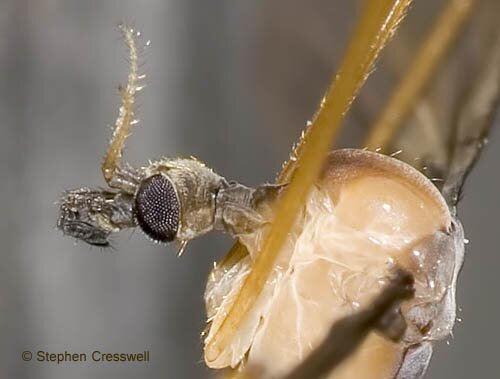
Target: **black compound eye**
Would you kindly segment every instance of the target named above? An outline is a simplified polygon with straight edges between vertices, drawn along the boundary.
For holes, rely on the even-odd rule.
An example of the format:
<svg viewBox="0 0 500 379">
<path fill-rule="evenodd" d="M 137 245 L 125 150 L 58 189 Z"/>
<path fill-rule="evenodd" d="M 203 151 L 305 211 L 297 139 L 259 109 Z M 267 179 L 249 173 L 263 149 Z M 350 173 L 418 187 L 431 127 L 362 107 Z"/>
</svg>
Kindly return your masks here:
<svg viewBox="0 0 500 379">
<path fill-rule="evenodd" d="M 178 198 L 175 190 L 170 180 L 163 175 L 158 174 L 148 178 L 141 183 L 135 198 L 135 209 L 137 221 L 142 230 L 149 236 L 155 240 L 165 242 L 174 240 L 179 226 L 179 215 L 180 209 Z"/>
</svg>

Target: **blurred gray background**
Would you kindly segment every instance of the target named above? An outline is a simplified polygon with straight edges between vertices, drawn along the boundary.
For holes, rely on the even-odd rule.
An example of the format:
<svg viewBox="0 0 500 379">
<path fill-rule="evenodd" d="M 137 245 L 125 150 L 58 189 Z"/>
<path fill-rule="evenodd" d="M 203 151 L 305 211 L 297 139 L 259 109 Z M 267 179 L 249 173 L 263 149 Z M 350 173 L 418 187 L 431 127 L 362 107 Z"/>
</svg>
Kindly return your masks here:
<svg viewBox="0 0 500 379">
<path fill-rule="evenodd" d="M 239 1 L 149 0 L 0 0 L 0 239 L 0 377 L 21 379 L 138 378 L 207 378 L 210 372 L 204 368 L 200 333 L 204 327 L 203 284 L 213 261 L 221 258 L 232 244 L 227 236 L 210 235 L 189 244 L 183 258 L 176 258 L 174 246 L 152 245 L 140 232 L 124 232 L 116 238 L 114 250 L 99 250 L 63 237 L 55 228 L 58 195 L 66 188 L 104 185 L 99 166 L 118 110 L 117 87 L 127 73 L 126 52 L 115 25 L 122 20 L 135 24 L 152 43 L 142 56 L 148 85 L 139 98 L 140 126 L 135 129 L 125 156 L 135 165 L 165 155 L 196 155 L 225 176 L 252 185 L 272 180 L 317 105 L 344 48 L 359 7 L 358 2 L 326 0 Z M 498 295 L 500 260 L 498 245 L 500 134 L 494 130 L 484 155 L 471 176 L 459 211 L 470 243 L 458 290 L 459 322 L 448 344 L 441 342 L 433 358 L 427 378 L 499 377 L 500 369 L 499 343 L 500 300 Z M 356 147 L 389 93 L 391 85 L 411 58 L 413 47 L 421 39 L 443 2 L 418 0 L 399 36 L 390 46 L 349 117 L 339 145 Z M 150 364 L 77 363 L 53 364 L 21 361 L 22 350 L 89 352 L 96 349 L 113 352 L 150 351 Z M 491 0 L 465 33 L 484 32 L 483 37 L 469 37 L 471 46 L 457 63 L 447 63 L 442 70 L 443 77 L 454 66 L 455 83 L 469 78 L 469 67 L 479 66 L 477 51 L 489 50 L 487 14 L 498 15 L 498 6 Z"/>
</svg>

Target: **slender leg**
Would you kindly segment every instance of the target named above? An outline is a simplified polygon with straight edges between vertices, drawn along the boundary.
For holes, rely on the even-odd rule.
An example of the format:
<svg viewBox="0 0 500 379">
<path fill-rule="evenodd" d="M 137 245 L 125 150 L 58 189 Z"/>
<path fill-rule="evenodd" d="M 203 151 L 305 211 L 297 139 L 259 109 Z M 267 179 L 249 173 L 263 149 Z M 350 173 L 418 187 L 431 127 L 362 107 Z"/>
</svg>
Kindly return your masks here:
<svg viewBox="0 0 500 379">
<path fill-rule="evenodd" d="M 454 212 L 457 204 L 460 199 L 462 187 L 467 176 L 479 157 L 483 147 L 487 143 L 489 132 L 495 121 L 495 115 L 500 104 L 500 33 L 497 33 L 495 43 L 475 81 L 474 86 L 466 93 L 449 142 L 447 176 L 442 190 L 443 195 Z"/>
<path fill-rule="evenodd" d="M 352 354 L 363 341 L 372 329 L 377 329 L 392 339 L 398 340 L 404 331 L 404 325 L 400 325 L 393 330 L 388 322 L 391 317 L 386 318 L 388 313 L 397 314 L 401 302 L 414 297 L 413 277 L 401 269 L 397 269 L 392 280 L 373 301 L 373 302 L 364 309 L 339 320 L 332 325 L 327 335 L 318 347 L 311 352 L 308 357 L 282 379 L 303 379 L 324 377 Z M 422 369 L 419 362 L 413 362 L 419 367 L 406 367 L 404 372 L 409 374 Z M 397 378 L 422 378 L 414 375 L 403 376 L 398 375 Z M 404 323 L 403 319 L 395 321 L 399 324 L 400 320 Z M 396 329 L 400 333 L 393 334 Z"/>
</svg>

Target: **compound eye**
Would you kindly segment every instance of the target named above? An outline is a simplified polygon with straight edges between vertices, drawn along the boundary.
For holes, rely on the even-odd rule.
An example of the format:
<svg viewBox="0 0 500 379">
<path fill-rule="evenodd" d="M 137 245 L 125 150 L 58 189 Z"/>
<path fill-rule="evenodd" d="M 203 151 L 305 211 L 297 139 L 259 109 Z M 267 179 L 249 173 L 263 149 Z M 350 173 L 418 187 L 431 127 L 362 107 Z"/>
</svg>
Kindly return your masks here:
<svg viewBox="0 0 500 379">
<path fill-rule="evenodd" d="M 137 221 L 142 230 L 150 237 L 157 241 L 168 242 L 174 240 L 179 226 L 179 216 L 180 210 L 179 201 L 174 187 L 169 179 L 163 175 L 158 174 L 148 178 L 141 183 L 135 198 L 135 209 Z"/>
</svg>

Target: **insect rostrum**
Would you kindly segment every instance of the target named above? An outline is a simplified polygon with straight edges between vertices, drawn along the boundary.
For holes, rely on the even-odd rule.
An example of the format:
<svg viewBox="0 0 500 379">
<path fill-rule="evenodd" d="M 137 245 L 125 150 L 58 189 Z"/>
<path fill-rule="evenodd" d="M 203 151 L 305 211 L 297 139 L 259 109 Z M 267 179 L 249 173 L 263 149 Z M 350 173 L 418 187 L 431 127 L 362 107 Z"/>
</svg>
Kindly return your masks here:
<svg viewBox="0 0 500 379">
<path fill-rule="evenodd" d="M 60 203 L 60 212 L 57 226 L 63 233 L 93 245 L 108 246 L 110 235 L 125 228 L 140 227 L 148 237 L 157 242 L 179 241 L 181 253 L 188 241 L 212 230 L 224 230 L 235 236 L 253 231 L 268 222 L 268 210 L 265 203 L 277 196 L 282 186 L 265 184 L 253 189 L 233 181 L 228 181 L 194 158 L 165 158 L 155 161 L 144 167 L 135 168 L 122 160 L 122 152 L 131 126 L 138 122 L 134 117 L 135 94 L 142 88 L 140 83 L 144 76 L 138 74 L 137 32 L 122 25 L 121 30 L 130 52 L 130 70 L 127 86 L 119 90 L 122 101 L 113 136 L 103 162 L 102 169 L 103 175 L 110 189 L 100 190 L 81 188 L 65 192 Z"/>
</svg>

